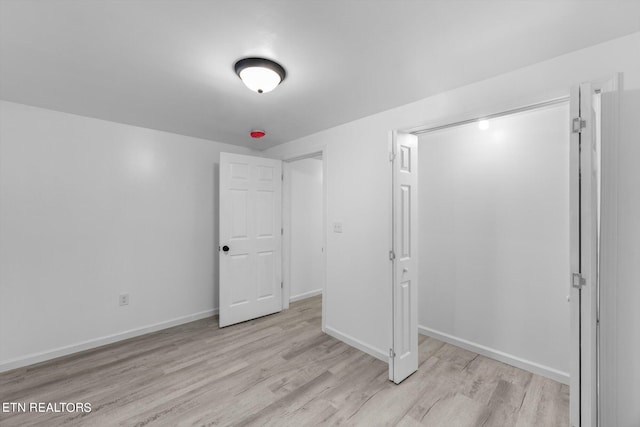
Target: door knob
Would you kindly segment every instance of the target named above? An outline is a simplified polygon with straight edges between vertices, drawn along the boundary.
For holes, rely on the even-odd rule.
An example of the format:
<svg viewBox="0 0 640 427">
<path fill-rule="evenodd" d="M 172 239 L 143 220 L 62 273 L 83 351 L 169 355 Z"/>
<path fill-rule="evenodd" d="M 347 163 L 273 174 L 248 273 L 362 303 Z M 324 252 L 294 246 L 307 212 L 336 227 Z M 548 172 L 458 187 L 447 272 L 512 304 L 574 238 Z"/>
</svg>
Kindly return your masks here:
<svg viewBox="0 0 640 427">
<path fill-rule="evenodd" d="M 230 246 L 224 245 L 222 248 L 222 249 L 224 252 L 228 252 L 230 248 L 228 247 Z"/>
</svg>

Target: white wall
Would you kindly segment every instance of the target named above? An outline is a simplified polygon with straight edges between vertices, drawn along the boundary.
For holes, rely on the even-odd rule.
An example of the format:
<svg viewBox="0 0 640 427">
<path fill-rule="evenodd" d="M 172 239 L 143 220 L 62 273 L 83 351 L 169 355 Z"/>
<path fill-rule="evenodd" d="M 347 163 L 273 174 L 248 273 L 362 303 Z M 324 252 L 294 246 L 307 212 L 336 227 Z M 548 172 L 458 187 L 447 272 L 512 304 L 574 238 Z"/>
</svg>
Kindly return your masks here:
<svg viewBox="0 0 640 427">
<path fill-rule="evenodd" d="M 327 238 L 327 280 L 325 300 L 329 303 L 326 313 L 327 330 L 344 339 L 347 335 L 362 348 L 383 358 L 390 344 L 391 318 L 390 266 L 388 261 L 390 218 L 390 174 L 388 170 L 388 153 L 389 131 L 472 118 L 566 95 L 572 85 L 620 72 L 624 73 L 625 84 L 623 130 L 619 172 L 621 197 L 618 230 L 619 257 L 618 266 L 619 290 L 618 323 L 621 327 L 618 352 L 620 365 L 619 416 L 620 426 L 640 426 L 640 406 L 634 403 L 640 393 L 640 337 L 637 329 L 638 315 L 634 307 L 640 296 L 639 278 L 640 206 L 640 170 L 637 166 L 640 132 L 637 126 L 637 118 L 640 114 L 638 95 L 640 88 L 640 56 L 634 54 L 640 45 L 640 32 L 555 58 L 336 127 L 268 150 L 272 156 L 286 157 L 326 147 L 327 178 L 327 230 L 334 221 L 344 220 L 344 233 L 339 235 L 329 232 Z"/>
<path fill-rule="evenodd" d="M 326 262 L 326 286 L 323 294 L 325 331 L 383 360 L 387 361 L 390 329 L 389 314 L 390 290 L 387 286 L 391 276 L 388 254 L 390 239 L 388 232 L 390 225 L 390 168 L 385 130 L 377 126 L 362 129 L 360 122 L 353 122 L 265 151 L 266 155 L 282 158 L 291 158 L 323 150 L 324 176 L 327 193 L 326 207 L 327 211 Z M 333 233 L 333 222 L 342 222 L 342 233 Z"/>
<path fill-rule="evenodd" d="M 162 326 L 213 314 L 217 306 L 217 164 L 220 151 L 249 153 L 249 149 L 6 102 L 0 103 L 0 368 L 7 369 L 142 332 L 152 325 Z M 130 293 L 130 306 L 119 307 L 119 293 Z"/>
<path fill-rule="evenodd" d="M 615 351 L 617 359 L 617 376 L 619 385 L 615 399 L 618 405 L 615 411 L 618 417 L 618 425 L 622 427 L 634 427 L 640 425 L 640 406 L 638 400 L 640 393 L 640 228 L 640 170 L 638 163 L 640 156 L 640 129 L 637 124 L 640 117 L 640 67 L 636 67 L 635 74 L 625 73 L 625 88 L 621 105 L 621 143 L 619 149 L 619 162 L 618 175 L 619 185 L 618 232 L 616 237 L 618 257 L 617 273 L 618 277 L 617 302 L 617 335 L 618 345 Z M 640 47 L 640 39 L 635 45 Z"/>
<path fill-rule="evenodd" d="M 460 345 L 463 340 L 468 348 L 505 360 L 568 383 L 569 361 L 569 312 L 567 279 L 570 275 L 569 252 L 569 134 L 566 129 L 569 118 L 568 102 L 564 104 L 490 120 L 488 129 L 482 131 L 476 123 L 454 127 L 421 135 L 419 141 L 420 176 L 419 180 L 420 232 L 419 324 L 423 332 Z"/>
<path fill-rule="evenodd" d="M 324 273 L 322 246 L 323 242 L 323 210 L 322 159 L 308 158 L 289 163 L 290 183 L 291 187 L 290 204 L 291 211 L 290 222 L 291 243 L 290 268 L 290 299 L 293 301 L 320 294 L 322 290 Z"/>
</svg>

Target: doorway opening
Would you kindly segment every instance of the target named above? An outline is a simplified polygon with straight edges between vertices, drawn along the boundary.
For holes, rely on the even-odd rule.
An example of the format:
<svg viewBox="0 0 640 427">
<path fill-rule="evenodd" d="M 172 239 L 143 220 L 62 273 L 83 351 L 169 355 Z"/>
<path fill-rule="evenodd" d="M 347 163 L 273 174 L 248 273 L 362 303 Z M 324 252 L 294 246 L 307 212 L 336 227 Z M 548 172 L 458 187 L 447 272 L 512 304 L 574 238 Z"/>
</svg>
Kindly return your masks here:
<svg viewBox="0 0 640 427">
<path fill-rule="evenodd" d="M 553 413 L 561 413 L 565 423 L 569 420 L 570 314 L 568 278 L 571 272 L 570 255 L 570 170 L 569 101 L 563 99 L 504 114 L 430 130 L 419 134 L 420 287 L 419 300 L 419 330 L 421 334 L 556 381 L 563 385 L 546 391 Z M 492 363 L 481 356 L 470 363 L 471 371 L 484 368 Z M 523 384 L 521 392 L 526 395 L 528 385 Z"/>
<path fill-rule="evenodd" d="M 325 165 L 323 152 L 320 151 L 284 160 L 283 165 L 283 308 L 288 308 L 290 303 L 305 302 L 316 308 L 320 303 L 322 316 L 321 328 L 324 332 L 325 255 Z"/>
<path fill-rule="evenodd" d="M 420 332 L 555 380 L 568 385 L 570 357 L 570 329 L 567 279 L 570 274 L 570 235 L 569 134 L 567 130 L 569 106 L 566 100 L 524 111 L 419 134 L 420 190 L 420 273 L 419 328 Z"/>
<path fill-rule="evenodd" d="M 425 152 L 422 142 L 420 149 L 422 184 L 429 172 L 439 171 L 440 175 L 429 178 L 447 188 L 420 188 L 420 260 L 419 329 L 421 333 L 523 369 L 570 385 L 569 416 L 572 427 L 615 424 L 615 401 L 618 375 L 613 353 L 616 347 L 616 306 L 615 236 L 617 213 L 617 183 L 618 109 L 621 78 L 620 74 L 613 77 L 584 83 L 572 88 L 570 96 L 482 117 L 394 133 L 416 138 L 420 135 L 474 127 L 484 132 L 496 129 L 491 138 L 484 138 L 489 144 L 471 142 L 467 150 Z M 510 149 L 524 141 L 536 149 L 545 149 L 554 133 L 563 151 L 540 156 L 532 152 L 519 153 Z M 520 355 L 532 341 L 541 347 L 552 346 L 546 339 L 566 335 L 569 328 L 568 350 L 544 348 L 528 357 Z M 551 111 L 562 112 L 553 119 L 534 120 L 516 125 L 517 119 Z M 549 234 L 549 220 L 535 223 L 550 213 L 564 213 L 564 219 L 554 221 L 559 235 Z M 549 264 L 542 263 L 550 251 L 563 247 L 565 251 Z M 507 132 L 492 124 L 515 118 L 511 131 Z M 546 286 L 556 297 L 541 298 L 532 293 Z M 555 265 L 556 279 L 541 277 L 549 265 Z M 545 325 L 537 339 L 525 327 Z M 509 312 L 516 315 L 493 325 L 485 326 Z M 553 361 L 553 356 L 560 369 L 531 359 Z M 567 310 L 559 310 L 559 293 L 563 294 Z M 501 272 L 496 269 L 498 261 L 509 260 Z M 532 286 L 519 288 L 524 296 L 513 295 L 522 282 Z M 554 210 L 547 204 L 560 201 L 563 208 Z M 457 170 L 452 164 L 461 159 L 465 166 Z M 563 167 L 551 172 L 548 162 Z M 499 199 L 510 191 L 518 197 Z M 520 139 L 510 138 L 508 133 L 521 133 Z M 483 236 L 469 245 L 468 237 Z M 534 262 L 531 267 L 519 272 L 519 267 Z M 484 173 L 478 174 L 473 170 L 484 165 Z M 394 328 L 397 307 L 392 305 Z M 554 300 L 555 311 L 545 303 Z M 562 317 L 568 317 L 570 322 L 557 322 Z M 439 225 L 430 230 L 424 223 Z M 436 197 L 423 197 L 430 191 Z M 535 314 L 528 309 L 537 305 Z M 504 348 L 495 348 L 501 340 Z M 463 214 L 467 221 L 459 224 Z M 434 288 L 424 293 L 425 286 Z M 548 126 L 555 119 L 553 130 Z"/>
<path fill-rule="evenodd" d="M 319 314 L 310 316 L 317 319 L 323 332 L 326 312 L 325 296 L 326 244 L 326 186 L 323 178 L 326 174 L 325 152 L 319 151 L 294 158 L 282 160 L 229 153 L 220 153 L 220 232 L 219 255 L 220 270 L 219 293 L 220 309 L 219 326 L 224 327 L 288 309 L 291 302 L 316 298 L 310 303 Z"/>
</svg>

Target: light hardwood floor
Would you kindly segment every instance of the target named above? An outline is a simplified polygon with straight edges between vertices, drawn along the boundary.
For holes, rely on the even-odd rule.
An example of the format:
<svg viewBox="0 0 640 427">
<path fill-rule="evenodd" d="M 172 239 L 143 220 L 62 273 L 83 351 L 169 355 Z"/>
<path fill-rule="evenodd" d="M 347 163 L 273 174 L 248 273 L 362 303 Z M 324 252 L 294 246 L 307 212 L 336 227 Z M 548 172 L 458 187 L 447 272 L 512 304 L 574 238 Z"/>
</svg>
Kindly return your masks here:
<svg viewBox="0 0 640 427">
<path fill-rule="evenodd" d="M 420 337 L 420 369 L 399 386 L 389 382 L 386 364 L 320 332 L 320 296 L 294 303 L 288 311 L 218 330 L 217 319 L 206 319 L 44 363 L 0 374 L 0 402 L 91 402 L 93 411 L 87 414 L 0 413 L 0 426 L 44 425 L 129 426 L 161 425 L 282 426 L 349 425 L 358 426 L 533 426 L 556 427 L 568 425 L 568 387 L 553 381 L 427 337 Z"/>
</svg>

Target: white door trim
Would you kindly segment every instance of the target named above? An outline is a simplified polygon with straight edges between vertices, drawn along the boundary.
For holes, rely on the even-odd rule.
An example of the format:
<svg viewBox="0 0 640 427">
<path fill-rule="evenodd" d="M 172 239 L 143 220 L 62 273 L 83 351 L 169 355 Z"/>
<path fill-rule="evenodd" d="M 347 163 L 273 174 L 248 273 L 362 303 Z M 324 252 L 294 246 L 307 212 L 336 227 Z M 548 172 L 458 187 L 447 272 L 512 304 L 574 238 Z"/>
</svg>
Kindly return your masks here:
<svg viewBox="0 0 640 427">
<path fill-rule="evenodd" d="M 580 362 L 581 354 L 580 318 L 581 306 L 580 292 L 573 287 L 570 279 L 568 283 L 568 293 L 570 316 L 570 346 L 569 350 L 570 364 L 570 393 L 569 400 L 570 422 L 572 427 L 579 427 L 580 419 L 581 380 L 580 382 L 581 368 Z M 571 133 L 570 138 L 569 173 L 569 203 L 570 219 L 569 223 L 570 231 L 569 245 L 570 257 L 570 274 L 580 273 L 580 198 L 579 173 L 580 169 L 579 134 Z M 579 86 L 571 88 L 570 107 L 570 123 L 572 117 L 579 115 L 580 108 L 579 103 Z M 571 127 L 568 131 L 572 132 Z"/>
<path fill-rule="evenodd" d="M 617 393 L 619 376 L 616 355 L 618 346 L 617 337 L 617 271 L 618 249 L 617 243 L 619 198 L 618 193 L 619 148 L 620 114 L 620 93 L 623 89 L 623 74 L 618 72 L 615 76 L 592 82 L 594 88 L 608 92 L 610 96 L 602 98 L 601 195 L 600 249 L 599 270 L 599 305 L 600 327 L 598 363 L 599 383 L 599 420 L 601 426 L 617 426 Z M 601 375 L 603 371 L 602 366 L 610 370 Z"/>
<path fill-rule="evenodd" d="M 579 396 L 571 395 L 571 426 L 576 427 L 617 426 L 616 405 L 616 396 L 618 372 L 615 354 L 617 346 L 616 303 L 617 289 L 617 245 L 616 241 L 617 229 L 618 183 L 619 95 L 622 85 L 622 74 L 584 83 L 572 88 L 572 121 L 579 117 L 584 123 L 584 128 L 579 132 L 572 132 L 572 157 L 575 169 L 579 160 L 581 177 L 579 189 L 572 181 L 572 199 L 574 204 L 580 203 L 579 224 L 572 224 L 572 245 L 580 238 L 580 257 L 572 260 L 572 271 L 580 273 L 586 282 L 582 289 L 571 288 L 572 301 L 579 297 L 580 304 L 579 323 L 580 329 L 579 350 L 577 354 L 575 338 L 572 331 L 572 389 L 580 388 Z M 574 329 L 579 318 L 572 312 L 572 320 Z M 594 105 L 599 102 L 599 117 Z M 579 354 L 579 368 L 574 365 Z M 571 220 L 576 222 L 575 212 Z M 607 373 L 601 376 L 603 367 Z"/>
</svg>

